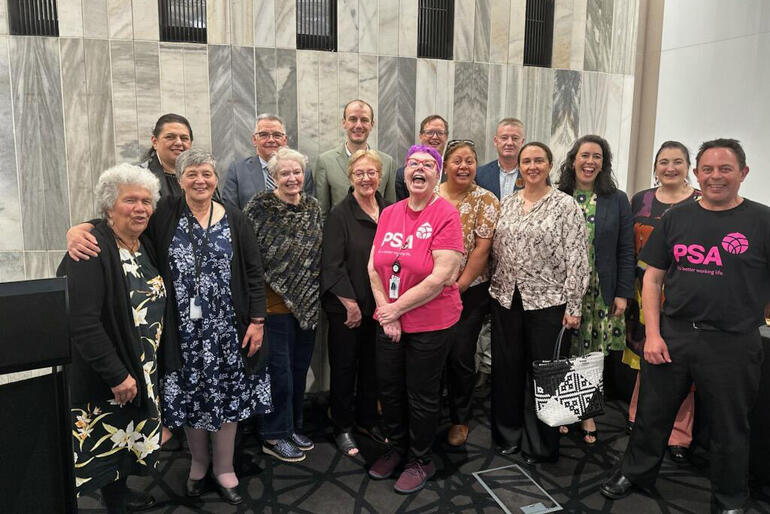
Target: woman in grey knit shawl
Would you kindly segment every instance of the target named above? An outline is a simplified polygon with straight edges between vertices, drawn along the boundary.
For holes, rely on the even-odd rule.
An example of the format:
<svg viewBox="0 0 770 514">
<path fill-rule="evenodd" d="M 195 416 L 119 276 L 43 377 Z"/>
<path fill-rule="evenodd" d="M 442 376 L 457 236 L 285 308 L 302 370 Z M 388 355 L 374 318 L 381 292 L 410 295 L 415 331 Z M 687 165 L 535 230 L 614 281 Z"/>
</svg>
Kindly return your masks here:
<svg viewBox="0 0 770 514">
<path fill-rule="evenodd" d="M 322 234 L 322 221 L 318 201 L 303 192 L 304 175 L 307 160 L 303 154 L 283 146 L 268 162 L 268 170 L 276 185 L 275 190 L 256 194 L 244 209 L 245 214 L 252 220 L 260 249 L 266 279 L 267 309 L 266 334 L 269 346 L 268 365 L 270 369 L 274 411 L 264 416 L 262 425 L 263 451 L 284 461 L 295 462 L 304 460 L 306 452 L 313 448 L 313 442 L 302 433 L 303 420 L 302 411 L 307 373 L 314 348 L 315 330 L 319 316 L 319 284 Z"/>
</svg>

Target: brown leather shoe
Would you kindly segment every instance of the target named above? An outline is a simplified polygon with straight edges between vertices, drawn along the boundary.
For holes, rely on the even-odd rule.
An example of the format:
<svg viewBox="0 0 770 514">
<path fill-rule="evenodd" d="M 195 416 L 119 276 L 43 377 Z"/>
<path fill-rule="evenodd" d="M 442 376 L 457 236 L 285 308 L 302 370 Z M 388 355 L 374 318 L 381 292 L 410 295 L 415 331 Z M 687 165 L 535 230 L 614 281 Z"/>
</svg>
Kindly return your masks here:
<svg viewBox="0 0 770 514">
<path fill-rule="evenodd" d="M 466 443 L 468 435 L 469 427 L 466 425 L 452 425 L 448 433 L 448 443 L 452 446 L 458 447 L 462 446 Z"/>
</svg>

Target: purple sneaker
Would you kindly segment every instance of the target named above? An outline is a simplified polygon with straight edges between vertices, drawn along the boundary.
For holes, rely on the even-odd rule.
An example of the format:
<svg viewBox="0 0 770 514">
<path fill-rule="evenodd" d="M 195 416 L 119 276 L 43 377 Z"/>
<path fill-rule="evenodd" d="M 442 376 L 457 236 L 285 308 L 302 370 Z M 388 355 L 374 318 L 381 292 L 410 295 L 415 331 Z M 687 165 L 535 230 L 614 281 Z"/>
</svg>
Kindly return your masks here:
<svg viewBox="0 0 770 514">
<path fill-rule="evenodd" d="M 399 477 L 394 486 L 395 491 L 402 494 L 410 494 L 421 490 L 429 479 L 435 474 L 435 467 L 433 463 L 422 464 L 418 461 L 414 461 L 409 463 Z"/>
<path fill-rule="evenodd" d="M 378 458 L 370 468 L 368 472 L 369 476 L 374 479 L 386 479 L 392 476 L 402 460 L 402 456 L 395 450 L 391 448 L 384 454 Z"/>
</svg>

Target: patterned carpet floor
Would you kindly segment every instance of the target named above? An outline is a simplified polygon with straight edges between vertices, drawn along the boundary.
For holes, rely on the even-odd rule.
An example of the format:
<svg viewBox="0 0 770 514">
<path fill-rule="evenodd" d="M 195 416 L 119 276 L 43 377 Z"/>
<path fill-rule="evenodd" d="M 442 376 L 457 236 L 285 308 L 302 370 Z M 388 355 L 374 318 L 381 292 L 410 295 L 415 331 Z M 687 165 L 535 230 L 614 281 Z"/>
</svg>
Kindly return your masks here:
<svg viewBox="0 0 770 514">
<path fill-rule="evenodd" d="M 667 460 L 663 463 L 655 497 L 637 493 L 614 503 L 600 495 L 599 486 L 608 472 L 616 463 L 626 446 L 628 437 L 624 430 L 626 406 L 623 402 L 609 402 L 605 415 L 598 420 L 599 442 L 592 446 L 585 445 L 577 434 L 572 433 L 562 438 L 561 458 L 554 464 L 526 465 L 521 456 L 502 457 L 495 453 L 489 429 L 488 400 L 477 399 L 468 444 L 462 449 L 451 448 L 444 442 L 449 424 L 446 415 L 434 448 L 437 474 L 424 490 L 409 496 L 399 495 L 392 491 L 393 480 L 371 481 L 365 471 L 382 450 L 360 437 L 361 457 L 346 458 L 333 446 L 324 397 L 316 397 L 306 402 L 307 433 L 316 443 L 304 462 L 292 464 L 280 462 L 261 453 L 261 447 L 252 435 L 239 439 L 236 462 L 246 503 L 236 507 L 224 503 L 215 492 L 205 493 L 198 502 L 185 498 L 183 494 L 189 459 L 187 451 L 163 452 L 157 476 L 131 477 L 128 485 L 151 493 L 159 501 L 150 513 L 223 513 L 240 512 L 263 513 L 364 513 L 439 512 L 443 513 L 502 512 L 500 507 L 474 476 L 473 472 L 517 464 L 560 504 L 565 512 L 638 513 L 709 513 L 710 492 L 705 452 L 696 452 L 692 464 L 678 466 Z M 498 485 L 507 490 L 499 496 L 513 500 L 520 499 L 519 505 L 508 505 L 510 512 L 521 512 L 520 506 L 536 502 L 535 498 L 525 498 L 528 488 L 519 480 L 499 480 Z M 770 514 L 770 486 L 752 488 L 752 498 L 748 512 Z M 80 513 L 103 512 L 96 497 L 86 496 L 79 500 Z"/>
</svg>

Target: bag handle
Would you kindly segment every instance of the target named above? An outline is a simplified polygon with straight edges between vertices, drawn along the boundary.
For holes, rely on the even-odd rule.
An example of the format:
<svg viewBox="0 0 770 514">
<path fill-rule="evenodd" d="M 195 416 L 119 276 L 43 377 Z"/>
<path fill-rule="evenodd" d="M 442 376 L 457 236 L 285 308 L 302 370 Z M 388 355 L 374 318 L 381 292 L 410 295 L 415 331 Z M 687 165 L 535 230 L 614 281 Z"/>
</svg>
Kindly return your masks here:
<svg viewBox="0 0 770 514">
<path fill-rule="evenodd" d="M 566 326 L 562 326 L 556 340 L 556 344 L 554 349 L 554 353 L 552 359 L 554 361 L 558 360 L 559 354 L 560 356 L 561 345 L 563 341 L 564 334 L 569 330 Z M 580 345 L 581 351 L 581 356 L 585 356 L 585 349 L 582 344 Z"/>
</svg>

